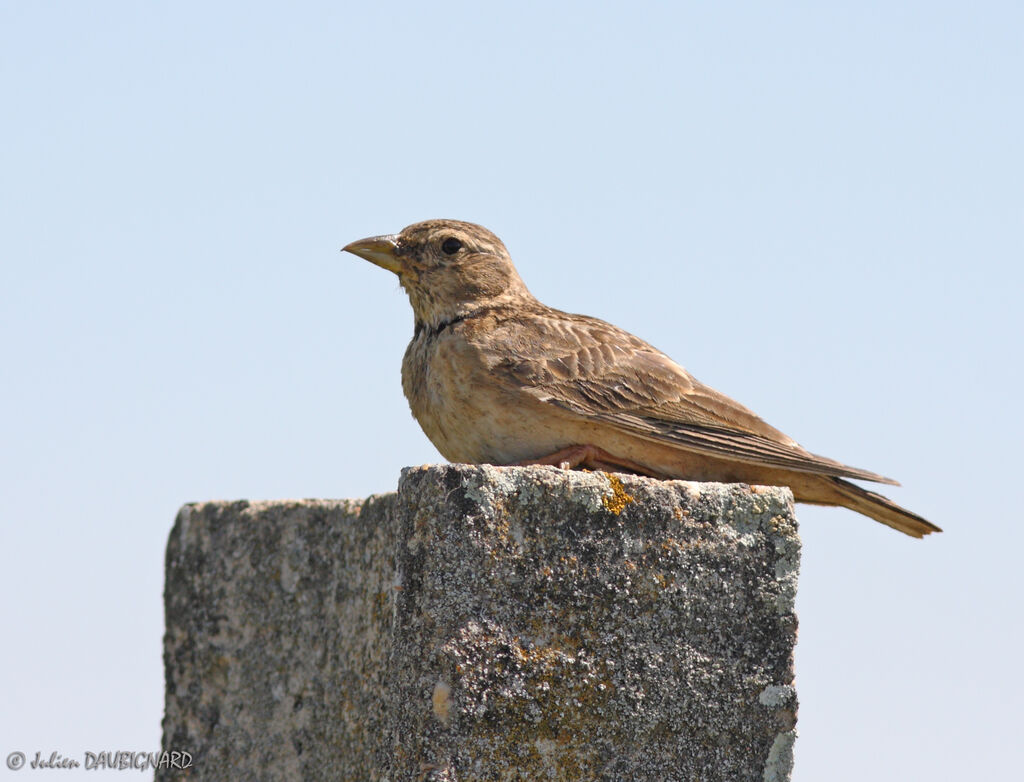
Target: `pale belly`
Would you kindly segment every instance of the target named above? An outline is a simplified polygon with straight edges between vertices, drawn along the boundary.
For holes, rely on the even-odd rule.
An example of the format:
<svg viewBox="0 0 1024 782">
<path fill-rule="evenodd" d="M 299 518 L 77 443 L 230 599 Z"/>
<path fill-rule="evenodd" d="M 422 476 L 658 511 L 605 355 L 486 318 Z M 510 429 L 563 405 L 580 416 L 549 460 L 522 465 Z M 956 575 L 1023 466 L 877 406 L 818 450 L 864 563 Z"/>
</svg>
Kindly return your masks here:
<svg viewBox="0 0 1024 782">
<path fill-rule="evenodd" d="M 574 420 L 553 406 L 540 401 L 523 390 L 502 383 L 495 378 L 487 357 L 472 345 L 453 335 L 429 345 L 412 343 L 403 362 L 403 387 L 413 414 L 427 436 L 445 458 L 454 462 L 509 464 L 542 457 L 578 442 L 589 425 Z"/>
<path fill-rule="evenodd" d="M 403 387 L 414 417 L 440 453 L 452 462 L 506 465 L 541 459 L 573 445 L 595 445 L 610 454 L 644 466 L 649 474 L 696 480 L 764 482 L 765 469 L 749 475 L 750 465 L 711 457 L 635 436 L 603 423 L 589 422 L 549 402 L 543 401 L 495 374 L 495 361 L 455 334 L 431 343 L 414 341 L 407 350 L 402 369 Z"/>
</svg>

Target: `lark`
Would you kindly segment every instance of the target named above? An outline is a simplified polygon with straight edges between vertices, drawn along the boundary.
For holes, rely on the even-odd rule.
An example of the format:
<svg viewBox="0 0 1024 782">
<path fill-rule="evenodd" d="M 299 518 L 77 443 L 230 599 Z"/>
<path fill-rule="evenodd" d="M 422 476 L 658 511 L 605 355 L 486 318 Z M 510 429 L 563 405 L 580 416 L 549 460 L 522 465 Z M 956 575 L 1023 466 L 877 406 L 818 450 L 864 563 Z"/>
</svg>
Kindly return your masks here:
<svg viewBox="0 0 1024 782">
<path fill-rule="evenodd" d="M 348 244 L 343 249 L 396 274 L 411 301 L 415 330 L 402 362 L 402 384 L 414 417 L 441 454 L 452 462 L 516 465 L 541 464 L 646 475 L 658 478 L 789 486 L 798 502 L 847 507 L 916 538 L 942 530 L 922 517 L 847 479 L 856 479 L 896 485 L 894 480 L 812 453 L 732 399 L 703 384 L 665 354 L 630 333 L 596 318 L 563 312 L 544 305 L 529 292 L 499 237 L 479 225 L 453 220 L 430 220 L 410 225 L 397 234 L 372 237 Z"/>
</svg>

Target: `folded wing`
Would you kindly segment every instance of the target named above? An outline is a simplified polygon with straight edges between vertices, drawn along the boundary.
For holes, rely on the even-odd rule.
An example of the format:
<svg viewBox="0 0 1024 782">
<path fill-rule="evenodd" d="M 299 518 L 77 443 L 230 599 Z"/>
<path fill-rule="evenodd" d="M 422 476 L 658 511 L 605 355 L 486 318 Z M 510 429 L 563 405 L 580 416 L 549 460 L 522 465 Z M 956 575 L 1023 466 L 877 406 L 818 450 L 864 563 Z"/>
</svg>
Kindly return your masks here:
<svg viewBox="0 0 1024 782">
<path fill-rule="evenodd" d="M 516 348 L 496 363 L 494 370 L 499 377 L 542 400 L 592 420 L 604 422 L 633 435 L 724 458 L 818 474 L 862 479 L 896 485 L 894 480 L 811 453 L 740 404 L 700 382 L 664 354 L 638 338 L 601 320 L 546 309 L 540 317 L 511 318 L 499 324 L 505 343 Z"/>
</svg>

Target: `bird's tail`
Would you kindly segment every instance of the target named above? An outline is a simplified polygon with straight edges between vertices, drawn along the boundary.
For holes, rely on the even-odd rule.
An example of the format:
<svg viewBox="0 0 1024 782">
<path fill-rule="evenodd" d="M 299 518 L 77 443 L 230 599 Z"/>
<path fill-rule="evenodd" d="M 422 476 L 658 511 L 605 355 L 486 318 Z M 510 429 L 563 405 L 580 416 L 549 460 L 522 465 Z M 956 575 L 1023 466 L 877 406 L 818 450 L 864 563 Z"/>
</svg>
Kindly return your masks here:
<svg viewBox="0 0 1024 782">
<path fill-rule="evenodd" d="M 831 477 L 824 479 L 823 483 L 827 483 L 820 497 L 803 498 L 797 497 L 800 501 L 816 504 L 841 505 L 868 516 L 899 531 L 916 538 L 920 538 L 933 532 L 942 532 L 940 528 L 918 515 L 898 505 L 883 495 L 864 489 L 844 479 Z"/>
</svg>

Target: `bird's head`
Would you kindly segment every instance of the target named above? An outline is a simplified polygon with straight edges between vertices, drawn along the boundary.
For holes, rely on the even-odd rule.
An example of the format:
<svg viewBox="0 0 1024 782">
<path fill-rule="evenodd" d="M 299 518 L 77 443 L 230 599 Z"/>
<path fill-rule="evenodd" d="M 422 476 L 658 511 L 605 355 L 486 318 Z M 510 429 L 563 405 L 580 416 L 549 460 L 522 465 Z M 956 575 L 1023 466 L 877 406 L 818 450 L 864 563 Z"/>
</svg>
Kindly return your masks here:
<svg viewBox="0 0 1024 782">
<path fill-rule="evenodd" d="M 487 307 L 511 303 L 523 297 L 532 298 L 518 274 L 503 243 L 490 231 L 472 223 L 450 220 L 429 220 L 410 225 L 397 234 L 373 237 L 348 244 L 343 249 L 397 274 L 401 285 L 408 293 L 417 323 L 432 327 Z"/>
</svg>

